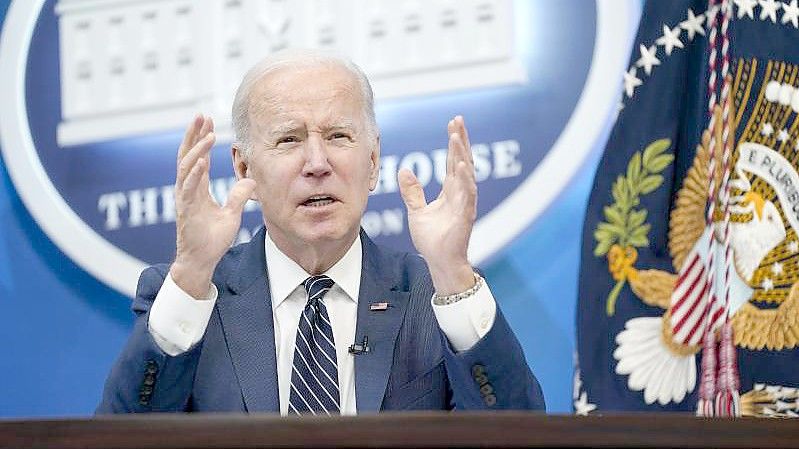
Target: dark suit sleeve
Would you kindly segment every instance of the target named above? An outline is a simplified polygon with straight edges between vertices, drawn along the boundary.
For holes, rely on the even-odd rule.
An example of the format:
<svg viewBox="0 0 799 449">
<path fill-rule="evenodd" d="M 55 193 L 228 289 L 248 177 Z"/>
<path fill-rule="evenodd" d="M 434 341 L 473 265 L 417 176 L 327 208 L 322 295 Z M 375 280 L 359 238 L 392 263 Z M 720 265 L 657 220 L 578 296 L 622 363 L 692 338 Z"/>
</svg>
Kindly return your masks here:
<svg viewBox="0 0 799 449">
<path fill-rule="evenodd" d="M 136 316 L 133 332 L 107 378 L 101 402 L 96 410 L 97 414 L 116 413 L 176 411 L 187 411 L 202 343 L 180 355 L 173 357 L 163 352 L 153 339 L 148 329 L 149 310 L 165 279 L 168 267 L 163 265 L 148 268 L 141 274 L 132 308 Z"/>
<path fill-rule="evenodd" d="M 514 409 L 545 410 L 545 401 L 539 384 L 526 362 L 522 349 L 512 330 L 498 307 L 494 323 L 490 331 L 469 350 L 455 353 L 441 331 L 441 336 L 444 347 L 444 359 L 456 409 L 474 410 L 485 409 Z"/>
</svg>

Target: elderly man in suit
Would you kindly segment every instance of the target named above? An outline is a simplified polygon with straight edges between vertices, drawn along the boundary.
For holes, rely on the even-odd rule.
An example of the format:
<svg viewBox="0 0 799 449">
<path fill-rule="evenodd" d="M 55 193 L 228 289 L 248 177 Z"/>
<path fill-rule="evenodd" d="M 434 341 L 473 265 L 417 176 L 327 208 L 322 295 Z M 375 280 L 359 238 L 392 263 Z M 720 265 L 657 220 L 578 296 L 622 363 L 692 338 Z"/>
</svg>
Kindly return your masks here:
<svg viewBox="0 0 799 449">
<path fill-rule="evenodd" d="M 178 152 L 175 196 L 177 216 L 177 253 L 171 266 L 153 266 L 142 273 L 132 308 L 137 316 L 134 332 L 108 377 L 99 412 L 214 411 L 278 412 L 285 414 L 352 414 L 387 410 L 544 408 L 543 396 L 518 344 L 484 280 L 467 261 L 467 246 L 476 215 L 477 190 L 468 135 L 461 116 L 450 121 L 446 179 L 439 197 L 427 204 L 421 184 L 409 170 L 398 173 L 413 243 L 421 256 L 377 247 L 360 228 L 360 219 L 378 179 L 380 143 L 370 84 L 360 69 L 347 60 L 308 50 L 274 54 L 251 69 L 240 85 L 234 103 L 232 160 L 238 180 L 222 207 L 208 194 L 210 152 L 215 140 L 212 120 L 199 115 L 189 126 Z M 248 198 L 260 202 L 265 227 L 250 242 L 229 248 L 240 226 L 242 210 Z"/>
</svg>

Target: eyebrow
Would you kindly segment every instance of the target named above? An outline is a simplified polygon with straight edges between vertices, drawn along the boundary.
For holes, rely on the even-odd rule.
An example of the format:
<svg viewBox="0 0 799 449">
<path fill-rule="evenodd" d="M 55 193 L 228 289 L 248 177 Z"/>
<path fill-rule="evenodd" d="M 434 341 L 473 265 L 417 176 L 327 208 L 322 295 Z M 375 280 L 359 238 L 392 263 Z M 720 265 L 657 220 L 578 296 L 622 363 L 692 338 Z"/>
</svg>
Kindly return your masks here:
<svg viewBox="0 0 799 449">
<path fill-rule="evenodd" d="M 286 134 L 295 133 L 300 130 L 304 130 L 305 126 L 301 124 L 294 122 L 286 122 L 278 125 L 272 128 L 268 132 L 268 136 L 272 137 L 285 135 Z"/>
<path fill-rule="evenodd" d="M 307 130 L 306 129 L 305 125 L 294 122 L 288 122 L 279 124 L 272 128 L 268 132 L 268 136 L 272 138 Z M 324 127 L 324 131 L 326 132 L 343 129 L 355 131 L 357 128 L 354 121 L 349 119 L 340 119 Z"/>
<path fill-rule="evenodd" d="M 355 123 L 349 119 L 340 119 L 327 127 L 328 130 L 339 129 L 356 129 Z"/>
</svg>

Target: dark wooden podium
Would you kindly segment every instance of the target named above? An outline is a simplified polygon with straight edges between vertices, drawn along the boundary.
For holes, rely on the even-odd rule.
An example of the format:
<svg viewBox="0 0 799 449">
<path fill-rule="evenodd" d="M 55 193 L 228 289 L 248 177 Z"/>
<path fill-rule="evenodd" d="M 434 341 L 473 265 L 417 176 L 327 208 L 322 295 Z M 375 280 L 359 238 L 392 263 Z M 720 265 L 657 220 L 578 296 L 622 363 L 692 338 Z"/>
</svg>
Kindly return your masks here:
<svg viewBox="0 0 799 449">
<path fill-rule="evenodd" d="M 166 414 L 116 416 L 87 419 L 17 420 L 0 421 L 0 448 L 244 448 L 289 447 L 484 447 L 536 446 L 543 447 L 739 447 L 759 448 L 799 446 L 799 420 L 737 419 L 700 419 L 687 415 L 665 414 L 620 415 L 597 417 L 549 416 L 519 412 L 497 413 L 432 413 L 388 414 L 353 417 L 319 418 L 282 418 L 270 415 L 251 415 L 205 414 L 183 415 Z"/>
</svg>

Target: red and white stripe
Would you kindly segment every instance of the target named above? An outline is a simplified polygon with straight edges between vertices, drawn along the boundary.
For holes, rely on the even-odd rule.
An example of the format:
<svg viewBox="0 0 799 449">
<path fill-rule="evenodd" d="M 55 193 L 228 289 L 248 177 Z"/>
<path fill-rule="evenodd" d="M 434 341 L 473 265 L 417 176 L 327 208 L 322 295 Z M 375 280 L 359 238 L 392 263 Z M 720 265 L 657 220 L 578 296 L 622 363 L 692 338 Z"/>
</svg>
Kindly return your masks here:
<svg viewBox="0 0 799 449">
<path fill-rule="evenodd" d="M 728 0 L 724 0 L 721 5 L 721 14 L 715 14 L 709 35 L 709 46 L 710 52 L 708 64 L 709 75 L 708 88 L 710 95 L 708 106 L 709 121 L 708 128 L 711 132 L 709 147 L 708 182 L 706 213 L 706 228 L 714 232 L 713 215 L 715 205 L 719 199 L 724 211 L 723 232 L 724 257 L 723 300 L 717 294 L 715 261 L 716 245 L 715 235 L 711 234 L 708 241 L 707 256 L 704 264 L 696 248 L 691 252 L 682 267 L 671 300 L 671 323 L 674 342 L 681 344 L 695 345 L 701 342 L 705 333 L 713 331 L 726 321 L 729 296 L 729 279 L 731 267 L 731 258 L 729 227 L 729 186 L 732 139 L 730 137 L 729 108 L 727 100 L 731 86 L 726 78 L 729 72 L 729 46 L 728 29 L 732 11 Z M 716 137 L 712 129 L 716 126 L 714 110 L 717 104 L 717 75 L 718 71 L 723 81 L 719 100 L 723 106 L 722 113 L 722 135 L 723 143 L 722 168 L 723 178 L 718 190 L 715 184 L 716 157 L 714 149 L 716 145 Z M 721 16 L 721 66 L 717 67 L 718 54 L 717 49 L 718 40 L 719 16 Z M 716 7 L 718 0 L 710 0 L 708 10 Z"/>
</svg>

